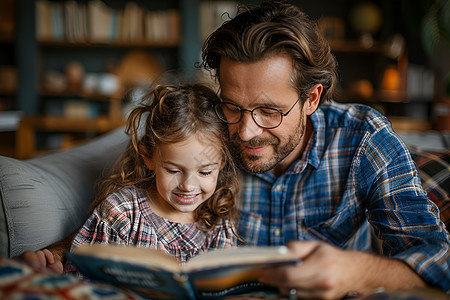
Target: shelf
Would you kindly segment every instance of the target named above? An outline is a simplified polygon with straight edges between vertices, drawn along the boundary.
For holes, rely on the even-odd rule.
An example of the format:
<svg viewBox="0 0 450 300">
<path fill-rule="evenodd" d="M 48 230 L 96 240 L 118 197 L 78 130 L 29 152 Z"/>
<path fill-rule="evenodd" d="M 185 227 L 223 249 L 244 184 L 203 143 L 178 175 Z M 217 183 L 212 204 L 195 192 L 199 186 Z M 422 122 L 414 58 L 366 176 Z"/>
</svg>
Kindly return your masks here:
<svg viewBox="0 0 450 300">
<path fill-rule="evenodd" d="M 98 101 L 109 101 L 114 100 L 121 101 L 121 98 L 116 97 L 112 95 L 108 95 L 99 93 L 75 92 L 69 92 L 71 91 L 63 92 L 58 92 L 42 91 L 38 94 L 42 97 L 51 98 L 71 98 L 69 97 L 86 99 Z"/>
<path fill-rule="evenodd" d="M 366 47 L 363 45 L 358 41 L 349 41 L 345 40 L 339 41 L 335 40 L 333 41 L 329 41 L 329 42 L 332 52 L 347 53 L 382 53 L 384 50 L 384 44 L 380 42 L 374 42 L 374 44 L 370 47 Z"/>
<path fill-rule="evenodd" d="M 21 122 L 27 126 L 32 126 L 35 130 L 50 131 L 79 132 L 94 131 L 100 133 L 104 133 L 111 130 L 124 125 L 124 121 L 120 120 L 113 120 L 107 117 L 100 117 L 93 119 L 74 119 L 58 117 L 48 116 L 28 116 L 22 118 Z"/>
<path fill-rule="evenodd" d="M 78 47 L 82 48 L 86 47 L 97 48 L 95 47 L 120 48 L 134 48 L 138 47 L 149 48 L 173 48 L 179 46 L 179 40 L 167 41 L 154 42 L 142 41 L 124 41 L 102 42 L 93 41 L 79 42 L 66 41 L 46 40 L 39 40 L 38 42 L 40 46 L 47 47 Z"/>
<path fill-rule="evenodd" d="M 126 121 L 119 119 L 113 119 L 106 117 L 99 117 L 95 119 L 76 119 L 62 118 L 47 116 L 25 116 L 20 120 L 20 124 L 16 136 L 15 157 L 21 159 L 25 159 L 30 158 L 36 155 L 36 150 L 35 133 L 39 131 L 70 133 L 76 133 L 93 132 L 99 134 L 108 132 L 124 125 Z"/>
<path fill-rule="evenodd" d="M 392 128 L 396 131 L 427 131 L 432 129 L 432 124 L 430 121 L 406 117 L 388 117 L 392 125 Z"/>
<path fill-rule="evenodd" d="M 337 99 L 343 102 L 357 102 L 370 104 L 381 103 L 408 103 L 410 102 L 405 91 L 393 91 L 381 90 L 373 91 L 370 96 L 364 96 L 361 94 L 347 90 L 340 90 L 337 95 Z"/>
<path fill-rule="evenodd" d="M 0 37 L 0 44 L 14 44 L 15 41 L 13 36 L 9 37 L 5 37 L 4 36 Z"/>
<path fill-rule="evenodd" d="M 17 92 L 18 91 L 14 90 L 0 89 L 0 95 L 3 96 L 15 96 Z"/>
<path fill-rule="evenodd" d="M 388 104 L 390 103 L 395 104 L 425 103 L 428 104 L 432 103 L 432 99 L 426 98 L 416 98 L 412 99 L 407 95 L 406 91 L 399 91 L 391 90 L 393 91 L 385 90 L 377 90 L 372 92 L 371 96 L 364 96 L 361 94 L 347 90 L 342 90 L 337 92 L 336 100 L 347 103 L 353 102 L 357 102 L 367 104 L 385 103 Z"/>
</svg>

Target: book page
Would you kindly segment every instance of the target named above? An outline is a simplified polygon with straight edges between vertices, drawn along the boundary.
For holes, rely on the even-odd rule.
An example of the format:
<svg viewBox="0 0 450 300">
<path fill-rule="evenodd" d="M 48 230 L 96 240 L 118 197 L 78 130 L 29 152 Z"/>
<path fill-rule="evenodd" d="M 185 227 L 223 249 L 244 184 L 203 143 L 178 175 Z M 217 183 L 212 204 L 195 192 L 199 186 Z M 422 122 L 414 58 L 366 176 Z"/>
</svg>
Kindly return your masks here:
<svg viewBox="0 0 450 300">
<path fill-rule="evenodd" d="M 184 267 L 184 271 L 192 271 L 207 268 L 214 268 L 223 266 L 238 265 L 249 265 L 263 263 L 272 263 L 294 261 L 299 260 L 284 246 L 241 246 L 236 248 L 212 249 L 207 252 L 192 258 Z"/>
<path fill-rule="evenodd" d="M 89 255 L 120 262 L 127 262 L 142 265 L 144 265 L 161 268 L 173 272 L 178 272 L 181 270 L 181 266 L 177 260 L 173 257 L 160 250 L 130 246 L 114 245 L 106 245 L 96 244 L 94 245 L 83 245 L 75 249 L 73 253 L 78 254 Z"/>
</svg>

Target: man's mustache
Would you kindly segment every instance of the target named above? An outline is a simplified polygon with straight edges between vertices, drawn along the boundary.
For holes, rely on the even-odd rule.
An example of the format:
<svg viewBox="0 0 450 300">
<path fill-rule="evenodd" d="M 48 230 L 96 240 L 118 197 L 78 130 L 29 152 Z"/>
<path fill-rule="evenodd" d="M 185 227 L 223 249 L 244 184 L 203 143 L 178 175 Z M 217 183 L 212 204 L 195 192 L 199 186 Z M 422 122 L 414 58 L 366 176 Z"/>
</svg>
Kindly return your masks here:
<svg viewBox="0 0 450 300">
<path fill-rule="evenodd" d="M 275 145 L 279 144 L 279 140 L 277 138 L 273 137 L 262 138 L 260 137 L 256 137 L 248 141 L 244 141 L 240 138 L 238 134 L 233 134 L 231 137 L 230 141 L 235 144 L 239 144 L 245 146 L 255 147 L 259 147 L 269 145 Z"/>
</svg>

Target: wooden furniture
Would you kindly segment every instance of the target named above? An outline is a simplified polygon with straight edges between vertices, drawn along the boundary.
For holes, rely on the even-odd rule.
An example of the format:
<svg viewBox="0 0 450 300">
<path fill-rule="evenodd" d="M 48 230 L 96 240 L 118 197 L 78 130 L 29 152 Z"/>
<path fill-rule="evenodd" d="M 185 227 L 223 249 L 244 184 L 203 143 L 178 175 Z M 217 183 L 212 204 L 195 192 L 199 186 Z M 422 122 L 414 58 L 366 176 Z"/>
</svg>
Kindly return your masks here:
<svg viewBox="0 0 450 300">
<path fill-rule="evenodd" d="M 94 119 L 71 119 L 46 116 L 34 116 L 30 117 L 23 117 L 20 122 L 19 128 L 16 134 L 15 157 L 21 159 L 25 159 L 33 157 L 38 153 L 36 150 L 36 131 L 81 132 L 92 132 L 96 134 L 105 133 L 124 125 L 124 121 L 121 119 L 113 119 L 105 117 L 101 117 Z"/>
</svg>

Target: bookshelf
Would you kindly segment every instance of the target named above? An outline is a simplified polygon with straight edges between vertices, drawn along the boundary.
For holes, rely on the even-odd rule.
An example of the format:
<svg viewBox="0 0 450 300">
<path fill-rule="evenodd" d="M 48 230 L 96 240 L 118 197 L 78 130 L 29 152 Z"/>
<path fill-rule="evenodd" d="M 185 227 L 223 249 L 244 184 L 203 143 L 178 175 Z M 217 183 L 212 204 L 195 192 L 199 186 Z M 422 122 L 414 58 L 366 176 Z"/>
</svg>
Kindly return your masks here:
<svg viewBox="0 0 450 300">
<path fill-rule="evenodd" d="M 122 96 L 130 86 L 130 77 L 137 77 L 129 73 L 130 64 L 136 66 L 136 58 L 146 56 L 140 67 L 141 77 L 151 75 L 154 79 L 157 73 L 173 70 L 178 70 L 190 76 L 194 73 L 194 62 L 197 58 L 197 53 L 193 53 L 192 49 L 200 49 L 200 44 L 180 37 L 188 32 L 192 35 L 197 35 L 195 23 L 186 29 L 186 13 L 193 14 L 191 6 L 197 1 L 179 0 L 169 0 L 162 2 L 140 0 L 132 1 L 110 0 L 106 1 L 94 0 L 83 1 L 63 0 L 9 0 L 16 2 L 18 23 L 20 28 L 17 33 L 17 54 L 16 63 L 19 75 L 18 83 L 21 88 L 15 101 L 16 106 L 25 113 L 16 137 L 17 157 L 28 158 L 40 153 L 39 148 L 46 148 L 44 137 L 50 137 L 53 144 L 55 135 L 61 135 L 63 140 L 68 140 L 67 135 L 92 137 L 125 124 L 122 108 Z M 86 91 L 83 81 L 76 84 L 77 88 L 71 88 L 68 65 L 78 64 L 78 73 L 84 79 L 88 77 L 98 85 L 94 90 Z M 104 78 L 109 76 L 110 80 L 118 82 L 117 88 L 104 92 L 101 87 Z M 127 86 L 123 87 L 124 76 L 128 76 Z M 31 141 L 26 143 L 24 137 Z"/>
<path fill-rule="evenodd" d="M 34 132 L 34 139 L 38 145 L 41 136 L 72 132 L 77 135 L 84 132 L 89 136 L 103 132 L 105 120 L 110 120 L 112 126 L 120 126 L 117 120 L 121 118 L 121 92 L 103 95 L 95 91 L 71 90 L 49 91 L 42 88 L 43 76 L 49 71 L 65 72 L 66 65 L 72 62 L 80 62 L 83 66 L 85 75 L 94 73 L 101 74 L 112 72 L 113 65 L 132 52 L 146 52 L 161 59 L 162 70 L 178 72 L 187 79 L 197 78 L 198 72 L 194 64 L 200 60 L 201 46 L 205 36 L 226 19 L 225 11 L 233 15 L 237 4 L 257 5 L 260 1 L 252 0 L 235 1 L 201 0 L 167 0 L 163 1 L 131 0 L 105 0 L 100 3 L 96 0 L 47 0 L 60 6 L 60 10 L 70 12 L 72 21 L 65 29 L 58 29 L 55 34 L 37 23 L 49 23 L 50 17 L 38 22 L 36 4 L 41 0 L 1 0 L 0 5 L 0 17 L 3 5 L 9 2 L 18 8 L 14 13 L 16 24 L 13 37 L 5 38 L 0 35 L 0 69 L 3 65 L 2 59 L 8 60 L 16 75 L 16 84 L 21 89 L 5 90 L 0 88 L 0 98 L 8 99 L 7 110 L 20 110 L 28 120 L 28 132 Z M 432 109 L 433 103 L 426 99 L 410 99 L 404 90 L 399 92 L 387 92 L 382 89 L 382 77 L 386 64 L 391 62 L 385 55 L 386 40 L 394 32 L 405 32 L 401 21 L 405 16 L 403 2 L 384 0 L 372 0 L 382 8 L 384 22 L 379 32 L 374 35 L 374 44 L 365 48 L 359 43 L 357 34 L 350 28 L 347 19 L 353 1 L 321 0 L 320 5 L 314 0 L 290 1 L 300 6 L 315 19 L 325 17 L 344 19 L 345 31 L 341 39 L 330 40 L 332 50 L 338 58 L 342 91 L 337 100 L 344 102 L 360 102 L 385 109 L 385 114 L 403 116 Z M 64 109 L 59 107 L 60 115 L 47 114 L 48 103 L 55 103 L 52 111 L 58 110 L 58 105 L 73 100 L 80 100 L 78 108 L 83 107 L 86 114 L 89 106 L 97 107 L 98 114 L 85 119 L 85 127 L 77 121 L 63 116 Z M 113 14 L 115 29 L 101 30 L 101 26 L 96 26 L 95 34 L 82 26 L 88 18 L 88 5 L 98 5 Z M 145 25 L 162 19 L 167 21 L 169 12 L 178 16 L 176 21 L 161 27 L 174 28 L 178 26 L 178 32 L 165 34 L 163 38 L 155 37 Z M 367 79 L 371 84 L 372 92 L 369 99 L 353 94 L 349 82 Z M 125 13 L 141 15 L 140 23 L 132 18 L 134 24 L 125 29 L 118 27 Z M 417 44 L 407 44 L 411 61 L 417 56 Z M 426 65 L 425 61 L 417 61 L 418 64 Z M 142 29 L 131 30 L 134 25 Z M 95 21 L 105 18 L 98 16 Z"/>
</svg>

